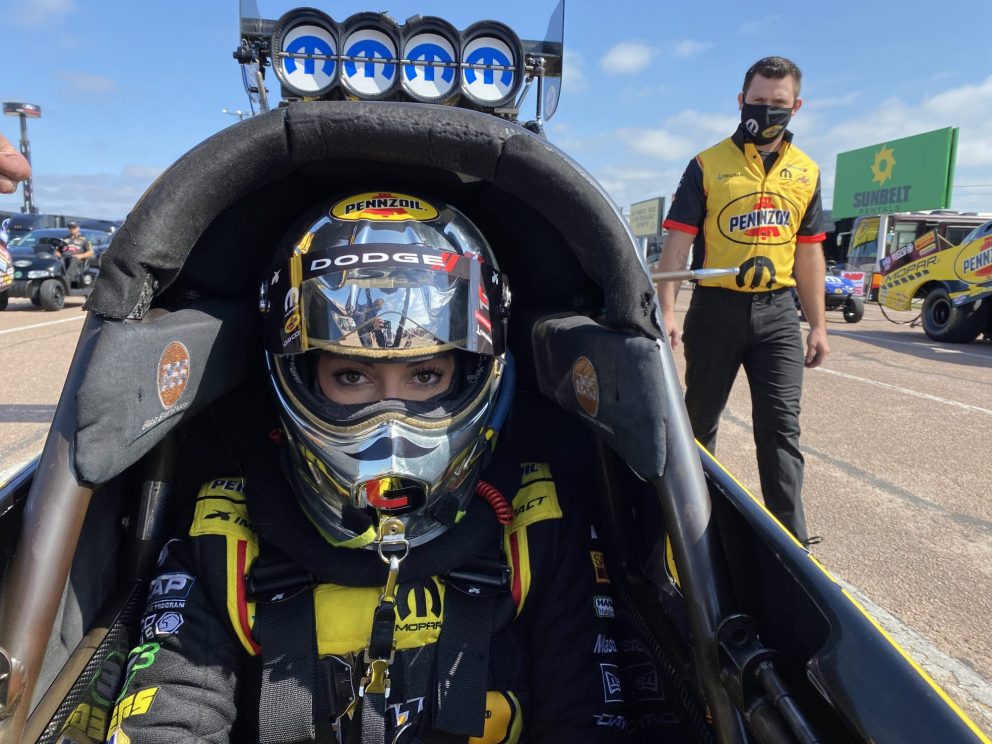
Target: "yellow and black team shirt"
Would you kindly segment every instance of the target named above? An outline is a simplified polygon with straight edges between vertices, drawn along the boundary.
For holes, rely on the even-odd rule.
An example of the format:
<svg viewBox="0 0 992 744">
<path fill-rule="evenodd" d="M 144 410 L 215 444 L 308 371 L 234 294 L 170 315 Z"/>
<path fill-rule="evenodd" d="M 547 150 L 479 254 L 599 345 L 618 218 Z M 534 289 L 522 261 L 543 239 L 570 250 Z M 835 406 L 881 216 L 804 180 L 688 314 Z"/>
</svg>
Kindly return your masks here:
<svg viewBox="0 0 992 744">
<path fill-rule="evenodd" d="M 484 733 L 469 744 L 512 744 L 537 741 L 622 741 L 626 729 L 610 579 L 581 501 L 567 509 L 558 489 L 572 490 L 573 481 L 558 482 L 546 463 L 509 463 L 520 472 L 518 488 L 510 500 L 516 517 L 503 533 L 502 547 L 510 569 L 511 590 L 502 598 L 510 623 L 492 636 Z M 254 630 L 256 604 L 246 596 L 245 575 L 258 553 L 258 537 L 248 511 L 241 478 L 220 478 L 205 484 L 198 495 L 188 538 L 169 542 L 150 586 L 138 647 L 131 651 L 116 706 L 97 721 L 88 710 L 74 713 L 66 730 L 103 729 L 112 744 L 163 744 L 175 741 L 256 741 L 261 651 Z M 401 572 L 397 596 L 393 682 L 387 710 L 387 733 L 410 727 L 420 733 L 432 717 L 432 694 L 409 681 L 426 665 L 433 670 L 433 651 L 445 620 L 445 597 L 452 589 L 437 577 L 404 584 Z M 381 589 L 321 584 L 313 589 L 318 655 L 335 669 L 351 669 L 356 680 L 362 674 L 360 655 L 368 643 L 372 619 Z M 340 716 L 338 736 L 345 740 L 358 717 Z"/>
<path fill-rule="evenodd" d="M 824 239 L 819 168 L 813 160 L 792 144 L 792 133 L 787 131 L 779 151 L 764 157 L 739 129 L 734 135 L 697 155 L 687 166 L 663 227 L 695 235 L 692 269 L 739 267 L 739 275 L 700 280 L 699 284 L 746 292 L 763 292 L 796 286 L 793 271 L 796 245 L 821 243 Z"/>
</svg>

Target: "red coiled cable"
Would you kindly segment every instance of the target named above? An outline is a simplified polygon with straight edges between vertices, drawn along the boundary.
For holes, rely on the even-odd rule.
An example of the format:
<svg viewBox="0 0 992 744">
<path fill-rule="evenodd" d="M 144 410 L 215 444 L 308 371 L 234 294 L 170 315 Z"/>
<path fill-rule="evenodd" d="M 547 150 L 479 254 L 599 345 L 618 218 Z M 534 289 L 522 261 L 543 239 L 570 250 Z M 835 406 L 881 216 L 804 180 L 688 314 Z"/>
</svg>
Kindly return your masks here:
<svg viewBox="0 0 992 744">
<path fill-rule="evenodd" d="M 475 490 L 475 494 L 487 502 L 493 510 L 499 524 L 506 525 L 512 524 L 514 518 L 514 514 L 512 508 L 503 495 L 497 488 L 490 484 L 480 480 L 477 484 Z"/>
</svg>

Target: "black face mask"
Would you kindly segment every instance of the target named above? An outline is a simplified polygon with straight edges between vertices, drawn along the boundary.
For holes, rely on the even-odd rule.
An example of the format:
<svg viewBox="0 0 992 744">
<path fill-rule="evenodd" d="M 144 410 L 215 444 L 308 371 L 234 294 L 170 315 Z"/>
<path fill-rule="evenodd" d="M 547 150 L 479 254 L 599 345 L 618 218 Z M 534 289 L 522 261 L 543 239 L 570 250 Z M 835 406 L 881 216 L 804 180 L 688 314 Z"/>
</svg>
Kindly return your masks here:
<svg viewBox="0 0 992 744">
<path fill-rule="evenodd" d="M 741 112 L 741 119 L 744 132 L 747 138 L 757 145 L 763 145 L 772 142 L 785 130 L 792 116 L 792 109 L 760 104 L 744 103 Z"/>
</svg>

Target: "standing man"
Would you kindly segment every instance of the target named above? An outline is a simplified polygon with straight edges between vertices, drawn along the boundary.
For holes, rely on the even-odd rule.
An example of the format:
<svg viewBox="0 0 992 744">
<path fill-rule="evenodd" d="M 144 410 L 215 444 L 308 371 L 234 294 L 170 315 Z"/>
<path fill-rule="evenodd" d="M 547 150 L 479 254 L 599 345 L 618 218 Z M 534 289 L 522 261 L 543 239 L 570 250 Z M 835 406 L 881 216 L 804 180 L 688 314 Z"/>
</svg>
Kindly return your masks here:
<svg viewBox="0 0 992 744">
<path fill-rule="evenodd" d="M 700 153 L 687 166 L 664 226 L 669 232 L 658 270 L 682 270 L 694 242 L 692 268 L 739 267 L 739 275 L 699 281 L 685 319 L 686 403 L 695 436 L 709 451 L 714 451 L 720 417 L 741 364 L 747 375 L 752 396 L 753 424 L 762 493 L 769 510 L 804 544 L 809 541 L 801 499 L 804 462 L 799 446 L 799 419 L 803 369 L 819 366 L 830 353 L 825 328 L 824 295 L 825 272 L 819 166 L 791 143 L 794 135 L 785 128 L 800 106 L 801 72 L 795 64 L 783 57 L 766 57 L 748 69 L 738 101 L 742 123 L 731 137 Z M 684 340 L 673 310 L 679 286 L 674 281 L 661 284 L 660 297 L 663 318 L 673 349 Z M 804 353 L 797 314 L 790 290 L 795 286 L 810 326 Z"/>
</svg>

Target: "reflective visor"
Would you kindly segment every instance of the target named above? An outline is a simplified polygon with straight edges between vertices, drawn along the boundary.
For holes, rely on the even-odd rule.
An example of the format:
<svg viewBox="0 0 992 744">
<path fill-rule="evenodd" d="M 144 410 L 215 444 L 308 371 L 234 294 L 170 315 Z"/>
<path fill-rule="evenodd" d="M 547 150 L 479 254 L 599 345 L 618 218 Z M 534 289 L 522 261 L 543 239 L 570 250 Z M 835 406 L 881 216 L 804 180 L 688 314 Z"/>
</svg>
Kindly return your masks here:
<svg viewBox="0 0 992 744">
<path fill-rule="evenodd" d="M 320 348 L 342 354 L 383 358 L 422 355 L 455 348 L 487 355 L 501 355 L 505 349 L 505 321 L 495 311 L 504 304 L 505 276 L 477 258 L 418 245 L 366 244 L 327 248 L 292 257 L 288 262 L 274 267 L 263 288 L 271 306 L 266 318 L 266 349 L 274 354 L 294 354 Z"/>
</svg>

